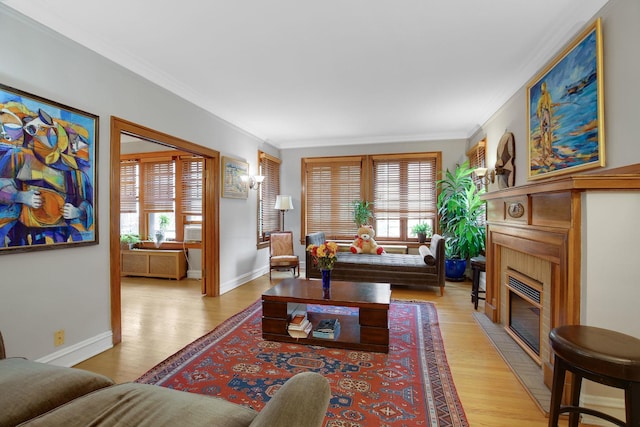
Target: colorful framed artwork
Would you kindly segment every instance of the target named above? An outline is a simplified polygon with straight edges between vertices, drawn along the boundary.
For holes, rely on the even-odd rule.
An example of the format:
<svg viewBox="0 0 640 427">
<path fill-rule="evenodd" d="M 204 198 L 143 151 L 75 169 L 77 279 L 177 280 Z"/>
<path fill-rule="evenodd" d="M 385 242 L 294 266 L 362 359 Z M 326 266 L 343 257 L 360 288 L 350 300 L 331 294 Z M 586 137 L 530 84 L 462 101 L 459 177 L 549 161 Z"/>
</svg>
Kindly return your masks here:
<svg viewBox="0 0 640 427">
<path fill-rule="evenodd" d="M 241 178 L 244 176 L 248 176 L 248 171 L 249 167 L 248 163 L 231 158 L 222 156 L 222 197 L 229 198 L 248 198 L 248 183 Z"/>
<path fill-rule="evenodd" d="M 0 253 L 70 247 L 98 244 L 97 203 L 97 174 L 98 116 L 0 84 Z"/>
<path fill-rule="evenodd" d="M 529 161 L 528 180 L 535 180 L 597 167 L 603 167 L 605 163 L 605 148 L 603 103 L 603 77 L 601 20 L 599 18 L 584 31 L 540 73 L 527 86 L 528 155 Z"/>
</svg>

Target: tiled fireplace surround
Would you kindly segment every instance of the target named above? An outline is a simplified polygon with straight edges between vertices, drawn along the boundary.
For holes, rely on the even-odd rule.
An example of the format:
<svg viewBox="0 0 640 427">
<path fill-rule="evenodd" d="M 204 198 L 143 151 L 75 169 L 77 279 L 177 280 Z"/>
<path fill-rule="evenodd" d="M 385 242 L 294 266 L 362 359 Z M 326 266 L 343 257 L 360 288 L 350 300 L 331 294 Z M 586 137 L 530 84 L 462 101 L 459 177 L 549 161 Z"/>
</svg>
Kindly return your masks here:
<svg viewBox="0 0 640 427">
<path fill-rule="evenodd" d="M 582 240 L 582 195 L 591 190 L 640 190 L 640 164 L 601 173 L 574 175 L 487 193 L 481 197 L 487 201 L 487 249 L 485 314 L 491 321 L 504 325 L 507 318 L 505 276 L 507 269 L 512 269 L 543 284 L 543 297 L 540 358 L 543 381 L 550 389 L 553 370 L 553 356 L 550 350 L 547 337 L 551 329 L 560 325 L 580 323 Z"/>
</svg>

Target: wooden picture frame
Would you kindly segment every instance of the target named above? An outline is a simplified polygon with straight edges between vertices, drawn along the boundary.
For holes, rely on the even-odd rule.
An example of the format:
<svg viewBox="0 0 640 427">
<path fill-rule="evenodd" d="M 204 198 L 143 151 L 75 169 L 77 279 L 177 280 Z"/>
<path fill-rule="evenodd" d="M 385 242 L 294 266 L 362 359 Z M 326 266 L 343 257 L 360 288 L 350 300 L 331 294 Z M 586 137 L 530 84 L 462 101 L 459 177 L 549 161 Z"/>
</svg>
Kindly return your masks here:
<svg viewBox="0 0 640 427">
<path fill-rule="evenodd" d="M 222 197 L 227 198 L 235 198 L 244 199 L 248 198 L 248 183 L 241 178 L 244 176 L 248 176 L 249 168 L 248 163 L 228 157 L 222 156 L 222 165 L 221 169 L 222 173 Z"/>
<path fill-rule="evenodd" d="M 601 21 L 599 17 L 576 38 L 541 72 L 527 85 L 528 180 L 535 180 L 597 167 L 603 167 L 605 163 L 605 155 L 602 47 Z"/>
<path fill-rule="evenodd" d="M 0 254 L 23 251 L 62 248 L 98 244 L 97 191 L 97 156 L 99 116 L 0 84 Z"/>
</svg>

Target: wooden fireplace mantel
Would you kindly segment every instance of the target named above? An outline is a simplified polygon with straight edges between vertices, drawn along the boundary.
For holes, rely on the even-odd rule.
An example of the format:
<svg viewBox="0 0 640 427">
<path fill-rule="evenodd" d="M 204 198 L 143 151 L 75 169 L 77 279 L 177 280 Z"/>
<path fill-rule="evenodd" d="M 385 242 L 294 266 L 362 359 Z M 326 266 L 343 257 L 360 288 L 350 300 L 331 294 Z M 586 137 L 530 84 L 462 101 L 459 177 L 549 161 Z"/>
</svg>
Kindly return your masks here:
<svg viewBox="0 0 640 427">
<path fill-rule="evenodd" d="M 503 323 L 501 316 L 501 287 L 502 249 L 506 248 L 549 261 L 551 268 L 551 302 L 550 327 L 580 323 L 582 240 L 583 204 L 581 203 L 583 194 L 590 191 L 613 191 L 640 190 L 640 163 L 615 169 L 566 176 L 487 193 L 481 196 L 487 203 L 486 288 L 485 314 L 494 322 Z M 549 375 L 551 364 L 543 361 L 545 377 Z"/>
<path fill-rule="evenodd" d="M 498 312 L 500 277 L 496 269 L 501 266 L 495 249 L 498 245 L 508 247 L 521 252 L 529 252 L 538 257 L 551 261 L 559 281 L 556 285 L 561 288 L 554 291 L 560 299 L 553 301 L 560 304 L 554 310 L 554 327 L 568 323 L 579 323 L 580 280 L 581 208 L 580 198 L 583 192 L 594 190 L 640 190 L 640 163 L 623 167 L 597 172 L 569 175 L 565 177 L 547 180 L 487 193 L 481 196 L 487 203 L 487 300 L 485 306 L 485 314 L 495 322 L 500 320 Z"/>
</svg>

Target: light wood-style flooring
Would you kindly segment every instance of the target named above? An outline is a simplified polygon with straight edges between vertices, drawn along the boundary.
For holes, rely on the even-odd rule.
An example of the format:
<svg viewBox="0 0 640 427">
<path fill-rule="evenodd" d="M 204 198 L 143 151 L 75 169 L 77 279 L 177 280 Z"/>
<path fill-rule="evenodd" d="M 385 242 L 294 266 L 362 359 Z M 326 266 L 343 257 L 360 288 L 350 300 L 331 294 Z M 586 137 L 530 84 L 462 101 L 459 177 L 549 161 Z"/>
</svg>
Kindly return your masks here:
<svg viewBox="0 0 640 427">
<path fill-rule="evenodd" d="M 133 381 L 158 363 L 209 331 L 226 319 L 259 299 L 263 291 L 291 273 L 274 271 L 272 283 L 265 275 L 219 297 L 212 298 L 200 296 L 200 282 L 196 280 L 177 281 L 142 278 L 122 278 L 122 320 L 123 340 L 121 344 L 75 366 L 106 375 L 119 382 Z M 436 305 L 447 357 L 460 398 L 471 427 L 541 427 L 547 425 L 548 420 L 530 397 L 487 338 L 472 316 L 473 306 L 470 301 L 470 282 L 449 283 L 445 286 L 445 296 L 439 297 L 439 289 L 426 289 L 392 288 L 392 298 L 407 300 L 428 300 Z"/>
</svg>

